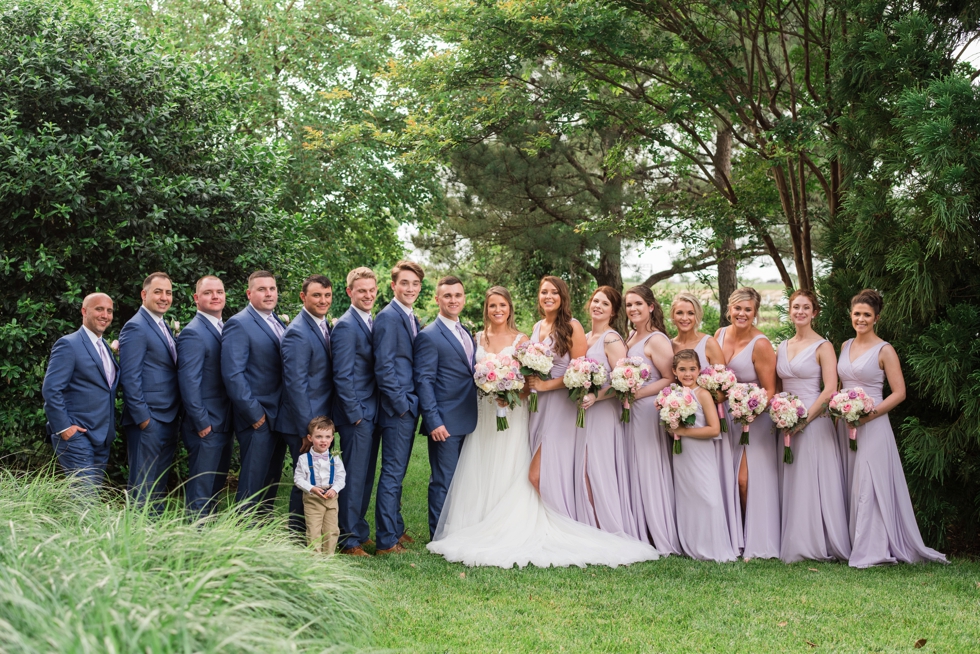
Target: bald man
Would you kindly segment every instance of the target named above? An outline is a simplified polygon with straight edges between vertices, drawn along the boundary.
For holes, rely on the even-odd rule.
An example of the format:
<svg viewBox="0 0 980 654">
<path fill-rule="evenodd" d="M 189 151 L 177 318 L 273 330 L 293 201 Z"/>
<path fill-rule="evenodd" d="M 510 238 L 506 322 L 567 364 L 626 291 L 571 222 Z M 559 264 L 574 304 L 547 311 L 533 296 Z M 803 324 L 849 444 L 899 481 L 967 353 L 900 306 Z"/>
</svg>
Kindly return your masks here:
<svg viewBox="0 0 980 654">
<path fill-rule="evenodd" d="M 118 366 L 102 336 L 113 320 L 113 301 L 107 294 L 95 293 L 85 297 L 81 310 L 82 326 L 78 331 L 60 338 L 53 347 L 42 388 L 48 430 L 59 463 L 66 473 L 75 476 L 89 492 L 98 488 L 102 483 L 112 441 L 115 437 L 115 399 L 119 377 Z"/>
</svg>

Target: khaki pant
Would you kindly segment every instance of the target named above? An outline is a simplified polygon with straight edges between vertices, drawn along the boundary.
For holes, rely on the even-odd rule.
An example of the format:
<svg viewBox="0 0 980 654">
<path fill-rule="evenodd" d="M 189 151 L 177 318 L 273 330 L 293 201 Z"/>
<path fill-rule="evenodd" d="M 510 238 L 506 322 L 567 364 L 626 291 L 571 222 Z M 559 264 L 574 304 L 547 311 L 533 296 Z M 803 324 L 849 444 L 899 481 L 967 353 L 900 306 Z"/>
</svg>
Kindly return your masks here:
<svg viewBox="0 0 980 654">
<path fill-rule="evenodd" d="M 327 499 L 309 493 L 303 493 L 303 499 L 307 538 L 308 543 L 314 545 L 317 552 L 321 552 L 331 555 L 335 552 L 340 533 L 338 523 L 338 497 Z"/>
</svg>

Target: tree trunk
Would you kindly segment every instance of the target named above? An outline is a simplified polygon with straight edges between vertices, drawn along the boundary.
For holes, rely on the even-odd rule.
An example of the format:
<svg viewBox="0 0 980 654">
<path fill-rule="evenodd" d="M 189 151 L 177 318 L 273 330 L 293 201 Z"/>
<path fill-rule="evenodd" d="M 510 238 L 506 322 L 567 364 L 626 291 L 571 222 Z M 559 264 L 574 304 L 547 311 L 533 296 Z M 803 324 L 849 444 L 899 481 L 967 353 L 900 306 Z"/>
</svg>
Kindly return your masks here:
<svg viewBox="0 0 980 654">
<path fill-rule="evenodd" d="M 598 286 L 607 285 L 619 291 L 624 292 L 621 264 L 621 249 L 622 241 L 620 237 L 610 237 L 600 244 L 600 257 L 598 267 L 593 275 Z M 612 327 L 622 334 L 626 335 L 627 322 L 625 307 L 621 306 L 618 314 L 612 322 Z"/>
<path fill-rule="evenodd" d="M 718 296 L 720 308 L 720 327 L 730 324 L 725 314 L 729 298 L 737 286 L 737 259 L 735 242 L 730 229 L 729 233 L 724 235 L 717 255 Z M 715 175 L 720 181 L 731 177 L 732 137 L 732 128 L 725 128 L 718 131 L 716 139 L 715 164 Z"/>
</svg>

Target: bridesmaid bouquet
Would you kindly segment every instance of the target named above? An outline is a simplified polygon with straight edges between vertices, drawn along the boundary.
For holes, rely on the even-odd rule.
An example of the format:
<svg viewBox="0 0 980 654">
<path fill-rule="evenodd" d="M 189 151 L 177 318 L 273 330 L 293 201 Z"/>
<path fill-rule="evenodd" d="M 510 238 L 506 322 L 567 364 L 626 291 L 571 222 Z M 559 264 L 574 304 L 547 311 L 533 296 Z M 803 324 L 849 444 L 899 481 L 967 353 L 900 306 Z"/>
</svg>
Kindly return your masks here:
<svg viewBox="0 0 980 654">
<path fill-rule="evenodd" d="M 505 401 L 512 410 L 519 400 L 519 394 L 524 385 L 524 378 L 520 371 L 520 364 L 516 359 L 504 354 L 496 354 L 488 353 L 485 358 L 476 363 L 474 370 L 474 380 L 481 396 L 492 396 Z M 496 406 L 496 417 L 497 431 L 508 430 L 507 407 Z"/>
<path fill-rule="evenodd" d="M 850 389 L 843 389 L 831 398 L 828 406 L 829 412 L 833 417 L 842 419 L 848 424 L 849 444 L 851 451 L 857 451 L 856 431 L 862 417 L 871 414 L 874 410 L 874 402 L 860 386 Z"/>
<path fill-rule="evenodd" d="M 755 419 L 765 411 L 769 397 L 766 390 L 753 383 L 738 383 L 732 386 L 728 395 L 730 412 L 734 420 L 743 425 L 739 445 L 748 445 L 750 425 Z"/>
<path fill-rule="evenodd" d="M 728 432 L 727 422 L 725 418 L 723 405 L 728 391 L 738 382 L 733 370 L 721 364 L 713 364 L 702 369 L 697 379 L 697 384 L 710 392 L 716 403 L 721 432 Z"/>
<path fill-rule="evenodd" d="M 672 384 L 660 391 L 656 398 L 655 403 L 659 410 L 661 421 L 665 428 L 673 434 L 674 439 L 673 450 L 674 454 L 682 454 L 682 447 L 680 436 L 676 434 L 675 430 L 681 427 L 692 427 L 695 423 L 697 410 L 699 403 L 692 390 L 677 384 Z"/>
<path fill-rule="evenodd" d="M 776 428 L 783 431 L 784 447 L 783 463 L 788 464 L 793 464 L 793 456 L 790 444 L 791 436 L 794 432 L 794 428 L 808 417 L 808 411 L 806 405 L 796 396 L 783 392 L 774 396 L 769 404 L 769 412 Z"/>
<path fill-rule="evenodd" d="M 630 423 L 630 405 L 635 399 L 636 391 L 650 378 L 652 371 L 651 366 L 645 363 L 642 357 L 635 356 L 620 359 L 617 363 L 610 376 L 611 387 L 607 390 L 607 394 L 614 393 L 623 404 L 623 409 L 621 415 L 621 422 Z"/>
<path fill-rule="evenodd" d="M 580 403 L 585 396 L 594 390 L 598 391 L 606 381 L 607 377 L 605 366 L 597 361 L 586 357 L 580 357 L 570 361 L 563 377 L 563 383 L 569 390 L 569 397 L 578 404 L 578 411 L 576 423 L 576 427 L 584 429 L 585 417 L 585 412 Z"/>
<path fill-rule="evenodd" d="M 521 365 L 520 371 L 523 376 L 536 375 L 542 380 L 549 380 L 554 363 L 554 354 L 546 344 L 525 341 L 517 346 L 515 356 Z M 538 407 L 537 391 L 532 390 L 528 398 L 529 412 L 538 412 Z"/>
</svg>

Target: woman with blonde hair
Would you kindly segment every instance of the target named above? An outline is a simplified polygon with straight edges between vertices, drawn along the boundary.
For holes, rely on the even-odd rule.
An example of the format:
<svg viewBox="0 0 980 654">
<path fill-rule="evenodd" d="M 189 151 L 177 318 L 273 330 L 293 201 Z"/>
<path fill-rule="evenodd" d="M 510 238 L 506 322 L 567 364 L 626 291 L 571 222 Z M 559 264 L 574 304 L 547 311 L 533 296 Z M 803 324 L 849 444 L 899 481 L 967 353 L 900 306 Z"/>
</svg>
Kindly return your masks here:
<svg viewBox="0 0 980 654">
<path fill-rule="evenodd" d="M 736 435 L 742 431 L 740 425 L 736 432 L 731 422 L 729 431 L 734 448 L 733 455 L 743 520 L 743 558 L 778 558 L 780 553 L 781 522 L 780 509 L 778 454 L 776 438 L 768 412 L 763 412 L 750 424 L 748 445 L 739 444 Z M 727 313 L 732 325 L 718 329 L 715 335 L 725 357 L 726 364 L 734 371 L 739 383 L 755 383 L 765 389 L 770 398 L 776 393 L 776 356 L 770 340 L 755 326 L 761 305 L 761 296 L 753 287 L 741 287 L 730 295 Z"/>
</svg>

